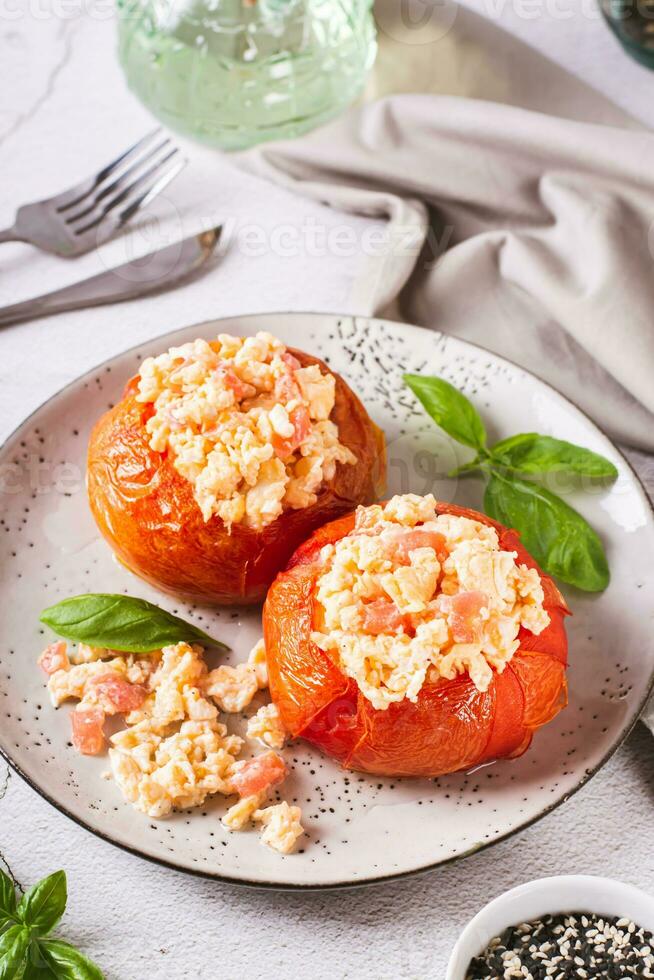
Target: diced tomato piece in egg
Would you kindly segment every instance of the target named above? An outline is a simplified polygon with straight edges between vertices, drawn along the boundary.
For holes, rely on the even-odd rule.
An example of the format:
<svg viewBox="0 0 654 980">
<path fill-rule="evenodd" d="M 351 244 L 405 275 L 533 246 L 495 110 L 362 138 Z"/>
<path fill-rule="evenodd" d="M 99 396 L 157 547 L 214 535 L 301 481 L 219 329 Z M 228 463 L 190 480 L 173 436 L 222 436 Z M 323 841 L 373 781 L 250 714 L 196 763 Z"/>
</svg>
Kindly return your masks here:
<svg viewBox="0 0 654 980">
<path fill-rule="evenodd" d="M 292 354 L 288 351 L 286 351 L 281 355 L 281 359 L 290 371 L 293 372 L 300 368 L 301 364 L 299 360 Z"/>
<path fill-rule="evenodd" d="M 87 689 L 91 688 L 107 714 L 128 713 L 141 707 L 147 695 L 147 689 L 142 685 L 132 684 L 115 672 L 108 672 L 93 678 L 88 682 Z"/>
<path fill-rule="evenodd" d="M 410 553 L 417 549 L 430 547 L 435 551 L 439 562 L 443 563 L 449 555 L 444 535 L 434 531 L 421 529 L 414 529 L 398 534 L 394 542 L 395 554 L 400 561 L 408 563 Z"/>
<path fill-rule="evenodd" d="M 256 390 L 253 386 L 243 382 L 231 368 L 222 365 L 216 369 L 216 374 L 227 388 L 233 391 L 235 396 L 239 400 L 254 396 Z"/>
<path fill-rule="evenodd" d="M 56 641 L 48 646 L 42 653 L 38 661 L 39 665 L 45 673 L 50 675 L 61 669 L 67 669 L 69 666 L 69 660 L 67 654 L 67 644 L 62 641 Z"/>
<path fill-rule="evenodd" d="M 105 718 L 105 713 L 101 708 L 91 707 L 93 708 L 75 710 L 71 712 L 72 728 L 72 739 L 73 745 L 78 752 L 87 755 L 96 755 L 103 751 L 105 744 L 103 726 Z"/>
<path fill-rule="evenodd" d="M 282 782 L 287 774 L 286 764 L 281 757 L 274 752 L 267 752 L 249 760 L 237 763 L 233 774 L 230 778 L 231 788 L 242 798 L 252 796 L 263 792 Z"/>
<path fill-rule="evenodd" d="M 488 596 L 480 591 L 459 592 L 452 596 L 439 596 L 439 604 L 446 615 L 453 638 L 456 643 L 475 643 L 480 641 L 483 623 L 481 616 L 482 609 L 488 605 Z"/>
<path fill-rule="evenodd" d="M 364 613 L 363 628 L 366 633 L 377 635 L 383 633 L 393 633 L 405 624 L 404 617 L 394 602 L 380 598 L 364 605 Z"/>
<path fill-rule="evenodd" d="M 289 366 L 287 361 L 287 370 L 276 379 L 274 387 L 274 395 L 279 402 L 286 404 L 292 400 L 301 398 L 301 394 L 299 386 L 294 375 L 294 369 Z"/>
<path fill-rule="evenodd" d="M 303 405 L 299 405 L 292 409 L 289 415 L 289 419 L 294 429 L 293 435 L 288 438 L 283 438 L 274 433 L 272 439 L 272 443 L 276 453 L 279 457 L 284 458 L 290 456 L 305 440 L 309 435 L 311 431 L 311 425 L 310 416 L 307 408 Z"/>
</svg>

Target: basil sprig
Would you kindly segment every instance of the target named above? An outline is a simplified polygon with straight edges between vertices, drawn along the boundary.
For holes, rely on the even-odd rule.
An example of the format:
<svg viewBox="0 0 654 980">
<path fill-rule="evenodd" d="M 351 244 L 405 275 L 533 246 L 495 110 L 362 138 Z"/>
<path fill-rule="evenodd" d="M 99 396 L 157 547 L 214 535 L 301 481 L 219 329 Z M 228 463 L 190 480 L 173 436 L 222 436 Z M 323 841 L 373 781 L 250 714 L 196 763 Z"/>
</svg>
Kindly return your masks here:
<svg viewBox="0 0 654 980">
<path fill-rule="evenodd" d="M 196 643 L 225 650 L 229 649 L 226 645 L 212 638 L 200 629 L 157 606 L 142 599 L 116 594 L 86 594 L 68 598 L 42 612 L 40 620 L 59 635 L 73 641 L 129 653 L 145 653 L 160 649 L 165 646 L 182 642 Z"/>
<path fill-rule="evenodd" d="M 34 886 L 17 903 L 13 881 L 0 869 L 0 980 L 73 980 L 105 980 L 100 968 L 72 945 L 49 935 L 62 917 L 67 901 L 67 885 L 65 871 L 58 871 L 44 878 Z"/>
<path fill-rule="evenodd" d="M 532 432 L 517 434 L 488 447 L 484 424 L 476 409 L 462 393 L 441 378 L 406 374 L 404 380 L 436 423 L 458 442 L 476 450 L 474 459 L 451 472 L 450 476 L 481 470 L 489 479 L 484 498 L 484 510 L 492 518 L 519 531 L 526 547 L 546 572 L 585 591 L 596 592 L 607 588 L 610 578 L 607 559 L 599 536 L 580 514 L 552 492 L 533 480 L 524 480 L 520 476 L 536 476 L 549 473 L 567 473 L 594 481 L 614 481 L 619 474 L 614 464 L 601 455 L 566 441 Z"/>
</svg>

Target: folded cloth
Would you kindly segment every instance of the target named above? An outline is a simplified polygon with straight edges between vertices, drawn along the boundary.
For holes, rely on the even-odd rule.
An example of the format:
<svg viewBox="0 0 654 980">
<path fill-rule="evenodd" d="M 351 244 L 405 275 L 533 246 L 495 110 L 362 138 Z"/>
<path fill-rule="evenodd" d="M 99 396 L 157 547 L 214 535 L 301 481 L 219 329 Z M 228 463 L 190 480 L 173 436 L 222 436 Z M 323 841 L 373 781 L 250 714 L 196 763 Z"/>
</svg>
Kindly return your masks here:
<svg viewBox="0 0 654 980">
<path fill-rule="evenodd" d="M 654 161 L 654 136 L 648 132 L 563 119 L 509 105 L 445 96 L 409 94 L 387 97 L 354 110 L 299 141 L 266 145 L 240 159 L 247 168 L 342 210 L 386 219 L 385 247 L 370 248 L 369 273 L 358 294 L 358 312 L 391 315 L 478 343 L 524 366 L 565 393 L 621 443 L 654 451 L 654 282 L 652 256 L 654 245 L 654 177 L 646 161 Z"/>
</svg>

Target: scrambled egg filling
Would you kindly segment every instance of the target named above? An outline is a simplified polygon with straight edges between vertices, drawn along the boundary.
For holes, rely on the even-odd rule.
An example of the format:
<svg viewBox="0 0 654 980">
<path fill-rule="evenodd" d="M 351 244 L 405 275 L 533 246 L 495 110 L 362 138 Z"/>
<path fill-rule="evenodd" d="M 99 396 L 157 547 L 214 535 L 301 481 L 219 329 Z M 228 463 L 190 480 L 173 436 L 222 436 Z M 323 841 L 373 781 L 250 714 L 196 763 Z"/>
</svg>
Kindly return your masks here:
<svg viewBox="0 0 654 980">
<path fill-rule="evenodd" d="M 105 714 L 122 713 L 127 727 L 109 737 L 109 758 L 113 778 L 126 799 L 150 818 L 164 818 L 174 810 L 200 806 L 212 794 L 234 795 L 233 775 L 247 762 L 237 761 L 245 742 L 218 720 L 219 710 L 236 713 L 247 707 L 258 690 L 267 687 L 265 648 L 259 640 L 245 663 L 208 670 L 201 647 L 180 643 L 140 657 L 80 644 L 71 652 L 62 641 L 48 647 L 38 662 L 49 675 L 48 690 L 55 707 L 70 698 L 79 701 L 73 714 L 73 742 L 80 751 L 95 755 L 105 747 L 103 728 Z M 265 808 L 270 788 L 263 777 L 263 788 L 229 807 L 222 821 L 229 830 L 242 830 L 252 821 L 260 822 L 262 843 L 286 855 L 303 832 L 299 809 L 282 804 Z M 248 721 L 248 738 L 258 739 L 270 748 L 281 748 L 286 736 L 276 707 L 271 704 L 262 706 Z"/>
<path fill-rule="evenodd" d="M 257 739 L 270 748 L 275 749 L 282 749 L 286 739 L 286 731 L 283 726 L 279 710 L 275 704 L 271 703 L 262 706 L 248 721 L 247 734 L 249 738 Z"/>
<path fill-rule="evenodd" d="M 263 332 L 245 339 L 222 334 L 212 343 L 199 339 L 142 362 L 137 399 L 153 405 L 154 411 L 146 424 L 151 449 L 160 452 L 170 450 L 176 470 L 192 484 L 195 498 L 206 522 L 216 514 L 228 527 L 239 523 L 256 528 L 265 527 L 287 509 L 302 509 L 316 502 L 321 484 L 333 477 L 337 463 L 356 464 L 356 456 L 339 441 L 338 427 L 329 419 L 335 403 L 335 379 L 315 365 L 303 366 L 275 337 Z"/>
<path fill-rule="evenodd" d="M 377 710 L 407 698 L 415 703 L 423 684 L 467 673 L 480 691 L 488 690 L 494 671 L 502 672 L 518 649 L 521 626 L 537 635 L 550 624 L 538 571 L 516 563 L 517 553 L 500 550 L 498 535 L 492 527 L 465 517 L 437 514 L 434 496 L 396 495 L 386 506 L 359 507 L 353 532 L 320 551 L 324 569 L 317 582 L 313 640 L 322 650 L 329 652 Z"/>
</svg>

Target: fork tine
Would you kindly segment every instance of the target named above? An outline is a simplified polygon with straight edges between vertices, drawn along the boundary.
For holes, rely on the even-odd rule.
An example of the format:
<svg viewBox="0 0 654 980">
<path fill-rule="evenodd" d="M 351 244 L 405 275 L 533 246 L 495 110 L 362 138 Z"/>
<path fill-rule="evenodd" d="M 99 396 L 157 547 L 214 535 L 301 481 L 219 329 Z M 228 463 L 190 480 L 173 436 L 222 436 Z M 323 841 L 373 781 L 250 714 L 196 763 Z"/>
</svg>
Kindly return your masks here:
<svg viewBox="0 0 654 980">
<path fill-rule="evenodd" d="M 186 159 L 182 158 L 166 169 L 165 165 L 179 152 L 175 147 L 160 163 L 153 166 L 124 190 L 114 199 L 106 204 L 99 215 L 82 227 L 74 230 L 75 236 L 80 236 L 97 227 L 109 217 L 113 217 L 112 213 L 122 203 L 132 196 L 134 191 L 145 184 L 142 193 L 111 221 L 111 231 L 115 230 L 127 222 L 139 210 L 160 194 L 171 181 L 179 174 L 186 164 Z"/>
<path fill-rule="evenodd" d="M 113 181 L 109 184 L 99 189 L 85 208 L 65 218 L 66 224 L 73 224 L 90 214 L 105 198 L 129 185 L 127 183 L 130 177 L 137 172 L 163 149 L 168 146 L 172 146 L 170 138 L 166 137 L 163 141 L 139 158 Z M 162 162 L 168 158 L 164 157 Z"/>
<path fill-rule="evenodd" d="M 101 183 L 117 169 L 123 164 L 127 162 L 156 136 L 162 132 L 161 127 L 156 127 L 130 148 L 121 155 L 112 163 L 109 164 L 99 172 L 96 178 L 97 183 Z"/>
<path fill-rule="evenodd" d="M 107 214 L 129 198 L 133 192 L 143 185 L 152 177 L 159 173 L 164 166 L 180 151 L 174 146 L 161 160 L 153 164 L 113 198 L 107 202 L 96 217 L 79 229 L 72 228 L 75 234 L 82 234 L 99 223 Z"/>
<path fill-rule="evenodd" d="M 117 172 L 122 166 L 132 161 L 151 140 L 162 132 L 161 128 L 157 127 L 142 138 L 99 171 L 94 177 L 88 179 L 58 195 L 58 199 L 64 198 L 71 193 L 75 195 L 71 200 L 65 201 L 56 208 L 58 213 L 63 213 L 81 202 L 110 176 Z"/>
<path fill-rule="evenodd" d="M 119 226 L 124 224 L 130 220 L 135 214 L 158 196 L 165 188 L 184 168 L 187 162 L 185 157 L 178 161 L 165 173 L 164 173 L 130 205 L 122 211 L 119 217 Z"/>
</svg>

